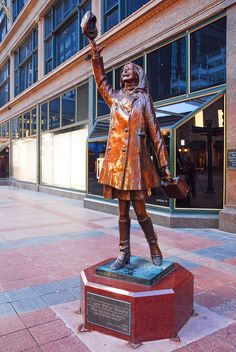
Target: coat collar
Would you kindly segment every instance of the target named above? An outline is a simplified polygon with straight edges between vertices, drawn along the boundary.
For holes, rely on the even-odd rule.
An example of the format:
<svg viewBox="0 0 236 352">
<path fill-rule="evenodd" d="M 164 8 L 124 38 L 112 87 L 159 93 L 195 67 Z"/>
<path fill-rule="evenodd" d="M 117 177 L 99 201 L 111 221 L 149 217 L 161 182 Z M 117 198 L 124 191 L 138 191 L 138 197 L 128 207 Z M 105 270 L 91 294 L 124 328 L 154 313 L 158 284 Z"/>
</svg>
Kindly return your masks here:
<svg viewBox="0 0 236 352">
<path fill-rule="evenodd" d="M 119 103 L 120 103 L 125 110 L 131 110 L 133 102 L 138 98 L 138 93 L 128 94 L 123 91 L 119 91 L 118 96 Z"/>
</svg>

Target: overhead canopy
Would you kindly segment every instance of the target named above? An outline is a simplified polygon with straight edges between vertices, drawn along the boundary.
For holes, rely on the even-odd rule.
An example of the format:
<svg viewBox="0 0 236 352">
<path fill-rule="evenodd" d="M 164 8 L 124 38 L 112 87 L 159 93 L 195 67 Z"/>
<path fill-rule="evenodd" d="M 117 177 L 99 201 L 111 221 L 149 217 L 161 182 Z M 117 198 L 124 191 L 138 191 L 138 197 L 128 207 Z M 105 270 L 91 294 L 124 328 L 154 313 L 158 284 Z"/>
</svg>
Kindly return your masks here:
<svg viewBox="0 0 236 352">
<path fill-rule="evenodd" d="M 194 116 L 196 112 L 200 110 L 213 101 L 219 94 L 213 94 L 206 96 L 194 98 L 180 102 L 162 106 L 160 107 L 155 107 L 155 111 L 158 122 L 161 129 L 170 128 L 177 125 L 181 121 L 187 117 Z M 97 120 L 88 138 L 89 141 L 92 141 L 96 139 L 106 139 L 109 131 L 110 117 L 105 118 Z"/>
</svg>

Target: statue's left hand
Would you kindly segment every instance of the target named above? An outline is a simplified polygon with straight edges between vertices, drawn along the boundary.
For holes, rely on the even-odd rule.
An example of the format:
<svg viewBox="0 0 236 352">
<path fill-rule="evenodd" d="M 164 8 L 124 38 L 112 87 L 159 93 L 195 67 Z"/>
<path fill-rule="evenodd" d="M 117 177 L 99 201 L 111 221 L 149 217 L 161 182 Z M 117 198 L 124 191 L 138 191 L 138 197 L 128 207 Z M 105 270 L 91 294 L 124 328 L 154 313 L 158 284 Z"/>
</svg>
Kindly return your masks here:
<svg viewBox="0 0 236 352">
<path fill-rule="evenodd" d="M 164 172 L 164 178 L 168 180 L 169 181 L 173 180 L 172 179 L 171 173 L 170 172 L 168 164 L 167 166 L 166 166 L 163 168 Z"/>
</svg>

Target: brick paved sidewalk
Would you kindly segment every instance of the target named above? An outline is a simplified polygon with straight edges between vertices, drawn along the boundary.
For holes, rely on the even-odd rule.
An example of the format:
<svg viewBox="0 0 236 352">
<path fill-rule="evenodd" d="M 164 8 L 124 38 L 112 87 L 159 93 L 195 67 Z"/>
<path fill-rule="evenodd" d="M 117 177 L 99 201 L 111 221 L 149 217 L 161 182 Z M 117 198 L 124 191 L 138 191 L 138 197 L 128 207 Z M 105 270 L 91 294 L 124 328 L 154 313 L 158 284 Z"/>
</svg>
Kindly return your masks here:
<svg viewBox="0 0 236 352">
<path fill-rule="evenodd" d="M 11 189 L 1 186 L 0 191 L 0 352 L 19 352 L 23 351 L 34 352 L 80 352 L 87 351 L 98 352 L 102 351 L 123 352 L 131 350 L 125 341 L 94 332 L 81 334 L 76 333 L 82 317 L 78 314 L 80 285 L 79 274 L 82 269 L 105 259 L 117 255 L 118 232 L 116 216 L 83 209 L 82 202 L 40 193 Z M 175 351 L 184 352 L 196 352 L 200 351 L 215 352 L 219 351 L 224 352 L 236 351 L 236 235 L 210 229 L 169 229 L 159 226 L 155 226 L 165 258 L 178 262 L 194 273 L 195 279 L 195 308 L 200 316 L 190 319 L 180 333 L 181 342 L 159 341 L 144 343 L 138 350 L 142 352 L 152 351 L 165 352 Z M 137 255 L 148 256 L 148 248 L 137 221 L 132 221 L 132 252 Z"/>
</svg>

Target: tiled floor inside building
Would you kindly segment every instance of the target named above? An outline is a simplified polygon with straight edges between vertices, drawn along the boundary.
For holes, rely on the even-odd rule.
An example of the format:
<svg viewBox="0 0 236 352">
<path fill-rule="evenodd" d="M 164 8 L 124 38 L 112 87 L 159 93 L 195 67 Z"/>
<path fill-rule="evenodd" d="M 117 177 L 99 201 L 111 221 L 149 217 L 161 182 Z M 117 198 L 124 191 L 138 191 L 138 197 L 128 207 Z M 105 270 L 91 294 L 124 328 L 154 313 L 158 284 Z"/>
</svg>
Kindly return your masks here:
<svg viewBox="0 0 236 352">
<path fill-rule="evenodd" d="M 39 193 L 14 189 L 3 186 L 0 189 L 0 352 L 38 352 L 80 352 L 89 351 L 96 352 L 105 351 L 119 352 L 131 351 L 131 347 L 125 341 L 95 332 L 78 333 L 78 326 L 82 321 L 78 312 L 79 308 L 80 281 L 79 276 L 82 269 L 110 257 L 115 257 L 118 249 L 118 237 L 117 216 L 85 209 L 80 201 Z M 195 292 L 195 310 L 199 315 L 189 320 L 180 333 L 181 343 L 167 340 L 144 343 L 137 350 L 141 352 L 153 351 L 164 352 L 176 351 L 183 352 L 232 352 L 236 351 L 236 235 L 212 229 L 170 229 L 155 225 L 165 258 L 179 263 L 194 274 Z M 148 256 L 148 247 L 137 221 L 132 221 L 132 252 L 136 255 Z"/>
</svg>

